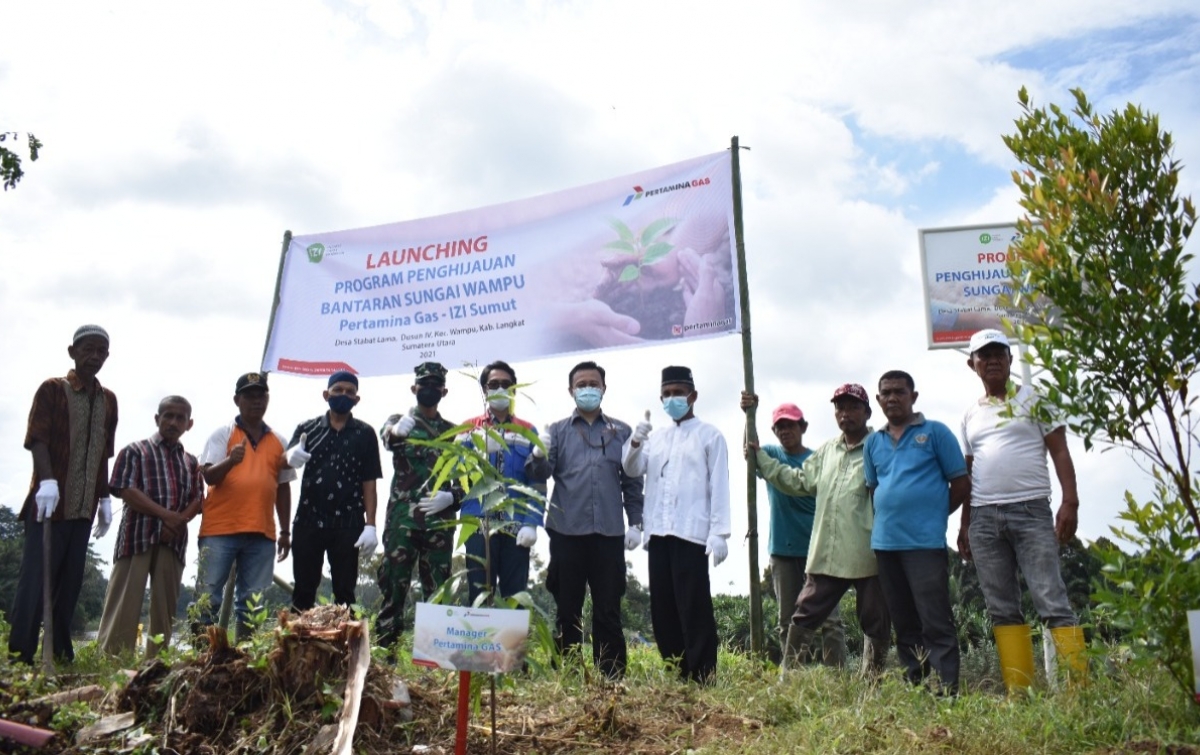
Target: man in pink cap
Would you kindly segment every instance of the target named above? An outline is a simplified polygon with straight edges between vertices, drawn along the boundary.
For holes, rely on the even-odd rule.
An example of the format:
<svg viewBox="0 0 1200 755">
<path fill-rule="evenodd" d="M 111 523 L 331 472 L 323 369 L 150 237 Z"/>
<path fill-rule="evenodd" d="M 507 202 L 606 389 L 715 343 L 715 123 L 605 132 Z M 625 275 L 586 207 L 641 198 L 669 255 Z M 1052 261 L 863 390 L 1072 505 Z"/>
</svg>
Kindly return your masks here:
<svg viewBox="0 0 1200 755">
<path fill-rule="evenodd" d="M 793 496 L 768 483 L 767 488 L 770 511 L 769 548 L 773 585 L 779 608 L 780 636 L 785 666 L 812 659 L 801 656 L 801 648 L 785 646 L 797 600 L 805 582 L 810 541 L 812 536 L 816 501 L 812 495 Z M 808 426 L 801 409 L 793 403 L 782 403 L 772 413 L 772 430 L 780 444 L 763 446 L 762 451 L 789 467 L 800 468 L 813 451 L 803 445 L 803 436 Z M 821 662 L 832 667 L 842 667 L 845 662 L 845 634 L 839 611 L 836 606 L 822 626 Z M 743 411 L 759 403 L 756 395 L 743 392 L 741 402 Z"/>
<path fill-rule="evenodd" d="M 808 550 L 806 578 L 791 619 L 786 647 L 815 648 L 816 632 L 835 610 L 844 594 L 852 586 L 856 592 L 856 612 L 864 633 L 863 670 L 873 676 L 882 671 L 890 640 L 890 619 L 879 580 L 875 556 L 870 543 L 874 515 L 863 475 L 863 444 L 870 431 L 867 422 L 871 414 L 868 394 L 861 385 L 846 383 L 836 390 L 832 399 L 836 421 L 843 434 L 818 447 L 798 468 L 786 465 L 755 445 L 757 466 L 764 480 L 790 496 L 815 495 L 816 503 L 811 540 Z"/>
</svg>

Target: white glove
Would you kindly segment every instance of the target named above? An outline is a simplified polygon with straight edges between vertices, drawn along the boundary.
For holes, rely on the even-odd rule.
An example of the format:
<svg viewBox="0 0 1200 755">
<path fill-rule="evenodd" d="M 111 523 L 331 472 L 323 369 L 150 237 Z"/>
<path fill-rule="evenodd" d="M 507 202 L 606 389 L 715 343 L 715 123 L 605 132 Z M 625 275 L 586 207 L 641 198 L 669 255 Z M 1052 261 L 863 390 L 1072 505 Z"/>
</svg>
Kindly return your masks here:
<svg viewBox="0 0 1200 755">
<path fill-rule="evenodd" d="M 506 431 L 503 435 L 504 440 L 510 447 L 514 446 L 528 447 L 532 445 L 530 440 L 523 435 L 512 431 Z"/>
<path fill-rule="evenodd" d="M 632 550 L 638 547 L 642 539 L 642 531 L 640 528 L 631 525 L 626 532 L 624 540 L 625 548 L 628 550 Z"/>
<path fill-rule="evenodd" d="M 93 531 L 93 535 L 96 539 L 100 539 L 106 534 L 110 527 L 112 520 L 112 513 L 111 498 L 106 496 L 99 499 L 99 503 L 96 520 Z"/>
<path fill-rule="evenodd" d="M 645 419 L 637 424 L 631 440 L 639 444 L 644 444 L 652 430 L 652 425 L 650 421 L 650 410 L 645 411 Z"/>
<path fill-rule="evenodd" d="M 366 525 L 354 545 L 359 549 L 362 554 L 367 555 L 373 553 L 378 544 L 376 527 L 373 525 Z"/>
<path fill-rule="evenodd" d="M 397 438 L 406 438 L 414 428 L 416 424 L 416 418 L 410 415 L 405 415 L 389 428 L 391 435 Z"/>
<path fill-rule="evenodd" d="M 517 545 L 524 548 L 532 548 L 537 539 L 537 527 L 527 525 L 521 527 L 517 534 L 516 539 Z"/>
<path fill-rule="evenodd" d="M 455 441 L 460 444 L 464 444 L 469 442 L 478 450 L 485 450 L 489 454 L 503 450 L 499 442 L 489 434 L 485 433 L 482 429 L 470 432 L 462 433 L 455 437 Z"/>
<path fill-rule="evenodd" d="M 451 491 L 441 490 L 419 500 L 416 507 L 427 516 L 431 516 L 440 512 L 447 508 L 453 503 L 454 497 Z"/>
<path fill-rule="evenodd" d="M 60 496 L 57 481 L 53 479 L 47 479 L 41 481 L 34 497 L 37 511 L 37 521 L 40 522 L 51 517 L 57 506 Z"/>
<path fill-rule="evenodd" d="M 306 433 L 302 433 L 297 444 L 287 451 L 286 460 L 291 468 L 297 469 L 305 465 L 311 458 L 311 454 L 305 450 L 306 438 Z"/>
<path fill-rule="evenodd" d="M 713 556 L 713 566 L 716 567 L 726 559 L 728 555 L 728 545 L 725 538 L 717 535 L 711 535 L 707 540 L 707 544 L 705 554 Z"/>
<path fill-rule="evenodd" d="M 539 433 L 539 438 L 544 448 L 535 446 L 532 452 L 533 456 L 537 458 L 543 458 L 548 455 L 549 452 L 552 445 L 552 436 L 547 432 Z"/>
</svg>

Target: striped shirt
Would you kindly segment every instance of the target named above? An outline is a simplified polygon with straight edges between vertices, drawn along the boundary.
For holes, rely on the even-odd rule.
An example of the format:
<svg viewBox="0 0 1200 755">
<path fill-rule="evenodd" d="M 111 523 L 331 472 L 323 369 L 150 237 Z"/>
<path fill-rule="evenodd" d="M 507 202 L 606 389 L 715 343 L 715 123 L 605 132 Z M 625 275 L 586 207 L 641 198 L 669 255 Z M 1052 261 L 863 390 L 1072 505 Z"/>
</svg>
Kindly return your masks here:
<svg viewBox="0 0 1200 755">
<path fill-rule="evenodd" d="M 133 443 L 122 449 L 118 455 L 109 485 L 115 496 L 119 497 L 126 488 L 138 489 L 152 500 L 170 511 L 181 512 L 192 502 L 203 497 L 204 492 L 200 466 L 195 456 L 186 452 L 181 444 L 168 445 L 157 432 L 151 438 Z M 159 518 L 136 512 L 126 505 L 119 525 L 113 561 L 144 553 L 160 542 L 162 522 Z M 181 562 L 186 563 L 187 530 L 181 536 L 169 544 Z"/>
</svg>

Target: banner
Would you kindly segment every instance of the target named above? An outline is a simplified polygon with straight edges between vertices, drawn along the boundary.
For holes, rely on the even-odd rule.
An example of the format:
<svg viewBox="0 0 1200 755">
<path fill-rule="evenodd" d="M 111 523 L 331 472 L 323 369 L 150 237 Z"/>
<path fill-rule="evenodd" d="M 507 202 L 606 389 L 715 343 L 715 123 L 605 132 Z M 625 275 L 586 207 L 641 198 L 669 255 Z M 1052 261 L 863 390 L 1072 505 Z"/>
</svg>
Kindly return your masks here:
<svg viewBox="0 0 1200 755">
<path fill-rule="evenodd" d="M 505 673 L 520 669 L 526 657 L 529 631 L 529 610 L 457 607 L 419 602 L 415 605 L 413 663 L 420 666 L 465 671 Z"/>
<path fill-rule="evenodd" d="M 475 210 L 381 226 L 293 237 L 281 263 L 279 290 L 263 364 L 265 371 L 317 375 L 345 368 L 363 376 L 407 374 L 420 362 L 435 360 L 451 368 L 503 359 L 513 362 L 573 352 L 628 347 L 739 332 L 730 158 L 723 152 L 579 188 Z"/>
<path fill-rule="evenodd" d="M 1001 305 L 999 298 L 1012 293 L 1012 278 L 1007 268 L 1008 247 L 1017 237 L 1016 224 L 991 225 L 919 230 L 927 329 L 928 348 L 967 347 L 971 334 L 986 327 L 1005 330 L 1001 319 L 1022 320 L 1022 311 Z"/>
</svg>

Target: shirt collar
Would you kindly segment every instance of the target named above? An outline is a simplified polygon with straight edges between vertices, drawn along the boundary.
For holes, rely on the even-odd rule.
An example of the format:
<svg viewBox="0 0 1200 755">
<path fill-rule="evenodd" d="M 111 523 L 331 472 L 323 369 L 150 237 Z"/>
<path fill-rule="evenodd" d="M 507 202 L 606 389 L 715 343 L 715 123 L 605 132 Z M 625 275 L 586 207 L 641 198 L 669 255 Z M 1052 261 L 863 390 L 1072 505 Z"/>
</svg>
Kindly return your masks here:
<svg viewBox="0 0 1200 755">
<path fill-rule="evenodd" d="M 597 417 L 596 421 L 604 425 L 608 426 L 612 424 L 610 419 L 601 410 Z M 586 418 L 583 418 L 577 406 L 572 412 L 571 417 L 571 424 L 577 419 L 587 422 Z"/>
<path fill-rule="evenodd" d="M 235 415 L 234 424 L 240 429 L 248 435 L 249 435 L 241 420 L 240 415 Z M 262 424 L 263 428 L 263 437 L 273 432 L 272 428 L 264 421 Z"/>
<path fill-rule="evenodd" d="M 82 392 L 86 389 L 83 382 L 74 369 L 70 369 L 66 375 L 66 379 L 73 391 Z M 96 390 L 100 391 L 102 387 L 97 377 L 93 378 Z"/>
<path fill-rule="evenodd" d="M 181 447 L 182 443 L 178 441 L 173 444 L 169 443 L 162 437 L 160 433 L 156 431 L 149 439 L 152 444 L 164 447 L 171 450 Z"/>
</svg>

